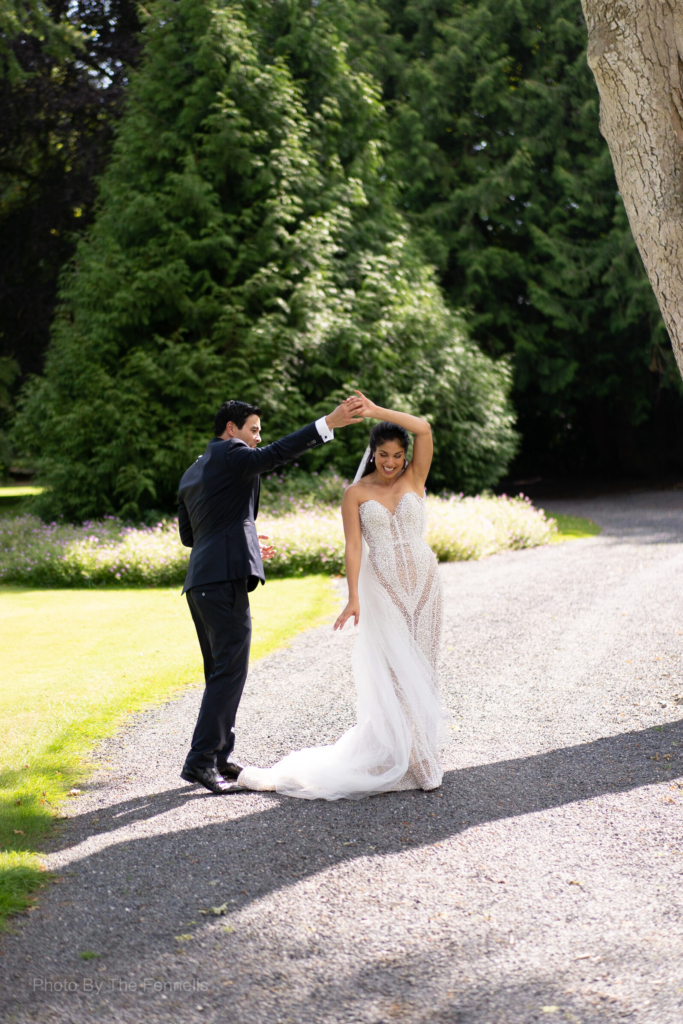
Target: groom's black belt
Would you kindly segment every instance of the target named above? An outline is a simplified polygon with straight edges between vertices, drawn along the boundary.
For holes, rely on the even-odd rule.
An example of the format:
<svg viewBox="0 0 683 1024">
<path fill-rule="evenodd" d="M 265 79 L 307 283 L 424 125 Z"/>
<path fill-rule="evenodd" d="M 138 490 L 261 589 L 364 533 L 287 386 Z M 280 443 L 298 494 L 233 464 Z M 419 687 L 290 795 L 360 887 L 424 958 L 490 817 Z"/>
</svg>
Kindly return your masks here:
<svg viewBox="0 0 683 1024">
<path fill-rule="evenodd" d="M 187 590 L 199 590 L 203 587 L 213 587 L 222 585 L 224 583 L 245 580 L 247 584 L 247 591 L 251 592 L 255 590 L 259 583 L 265 582 L 255 575 L 249 575 L 242 577 L 238 577 L 228 580 L 212 580 L 212 581 L 199 584 L 195 584 Z"/>
</svg>

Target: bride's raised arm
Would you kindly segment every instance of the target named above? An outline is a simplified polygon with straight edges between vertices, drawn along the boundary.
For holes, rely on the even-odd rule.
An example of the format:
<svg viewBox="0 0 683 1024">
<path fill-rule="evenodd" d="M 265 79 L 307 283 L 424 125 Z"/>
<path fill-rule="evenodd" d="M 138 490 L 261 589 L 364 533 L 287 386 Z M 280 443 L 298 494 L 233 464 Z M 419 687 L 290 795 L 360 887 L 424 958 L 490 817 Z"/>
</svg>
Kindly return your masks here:
<svg viewBox="0 0 683 1024">
<path fill-rule="evenodd" d="M 356 389 L 355 394 L 363 401 L 360 409 L 354 410 L 355 415 L 389 421 L 402 427 L 414 435 L 413 454 L 410 464 L 417 483 L 420 487 L 424 487 L 433 457 L 433 442 L 430 424 L 426 419 L 402 412 L 381 407 L 372 402 Z"/>
</svg>

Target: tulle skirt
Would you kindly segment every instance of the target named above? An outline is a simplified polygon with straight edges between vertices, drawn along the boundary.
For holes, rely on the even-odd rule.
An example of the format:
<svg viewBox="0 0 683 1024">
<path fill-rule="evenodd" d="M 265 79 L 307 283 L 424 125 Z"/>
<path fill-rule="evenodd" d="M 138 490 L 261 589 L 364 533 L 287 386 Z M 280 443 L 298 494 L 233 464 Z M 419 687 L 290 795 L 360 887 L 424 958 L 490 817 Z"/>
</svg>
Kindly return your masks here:
<svg viewBox="0 0 683 1024">
<path fill-rule="evenodd" d="M 441 587 L 436 560 L 424 541 L 425 549 L 417 558 L 401 555 L 403 563 L 410 557 L 410 588 L 406 585 L 407 573 L 393 573 L 388 580 L 364 544 L 359 583 L 360 615 L 359 634 L 353 649 L 352 662 L 357 698 L 357 723 L 331 745 L 306 748 L 290 753 L 271 768 L 246 768 L 237 781 L 251 789 L 273 790 L 284 795 L 306 799 L 356 799 L 400 789 L 433 789 L 441 785 L 442 771 L 438 750 L 444 714 L 439 696 L 436 664 L 441 633 Z"/>
</svg>

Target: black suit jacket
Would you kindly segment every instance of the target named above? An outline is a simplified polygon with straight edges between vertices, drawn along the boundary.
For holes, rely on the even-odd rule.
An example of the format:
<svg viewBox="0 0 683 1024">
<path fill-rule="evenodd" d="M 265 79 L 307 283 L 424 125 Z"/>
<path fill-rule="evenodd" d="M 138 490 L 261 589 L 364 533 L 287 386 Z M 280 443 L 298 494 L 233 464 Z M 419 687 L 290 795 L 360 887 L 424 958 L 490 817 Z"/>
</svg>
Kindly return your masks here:
<svg viewBox="0 0 683 1024">
<path fill-rule="evenodd" d="M 184 545 L 193 548 L 182 592 L 201 585 L 249 577 L 251 590 L 265 578 L 255 522 L 258 511 L 261 476 L 324 443 L 313 423 L 263 448 L 250 448 L 241 440 L 212 438 L 205 451 L 184 474 L 180 481 L 178 499 L 180 537 Z"/>
</svg>

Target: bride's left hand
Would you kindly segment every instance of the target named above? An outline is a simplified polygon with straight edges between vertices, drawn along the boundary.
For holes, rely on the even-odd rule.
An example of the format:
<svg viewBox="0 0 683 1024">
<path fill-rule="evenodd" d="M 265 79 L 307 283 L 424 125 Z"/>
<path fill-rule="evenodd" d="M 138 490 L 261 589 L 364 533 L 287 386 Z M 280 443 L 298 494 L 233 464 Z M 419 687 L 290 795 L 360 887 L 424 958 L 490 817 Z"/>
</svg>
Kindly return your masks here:
<svg viewBox="0 0 683 1024">
<path fill-rule="evenodd" d="M 354 617 L 354 625 L 358 625 L 360 613 L 360 609 L 359 602 L 350 600 L 345 608 L 339 616 L 334 624 L 333 630 L 342 629 L 349 618 Z"/>
</svg>

